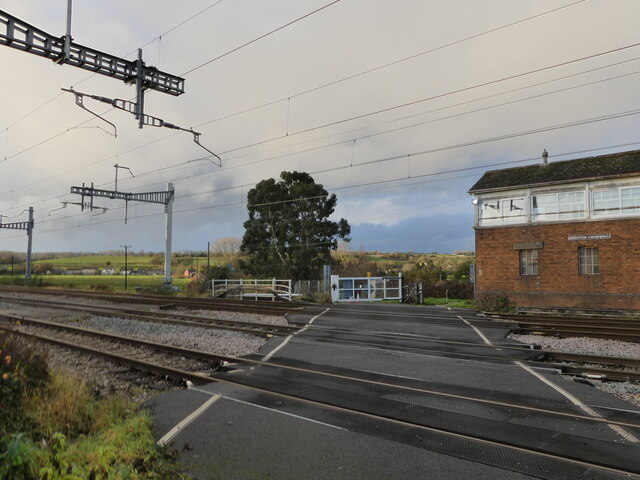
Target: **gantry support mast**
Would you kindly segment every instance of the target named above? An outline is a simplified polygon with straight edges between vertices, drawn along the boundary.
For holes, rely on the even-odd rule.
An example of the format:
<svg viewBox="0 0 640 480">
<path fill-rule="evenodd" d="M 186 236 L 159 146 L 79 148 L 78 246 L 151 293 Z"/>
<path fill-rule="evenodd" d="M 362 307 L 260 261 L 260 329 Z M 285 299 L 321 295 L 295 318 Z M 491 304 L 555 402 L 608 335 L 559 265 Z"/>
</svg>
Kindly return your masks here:
<svg viewBox="0 0 640 480">
<path fill-rule="evenodd" d="M 32 242 L 34 222 L 33 215 L 34 211 L 33 207 L 29 207 L 28 211 L 29 215 L 28 221 L 24 222 L 2 223 L 0 215 L 0 229 L 26 230 L 28 238 L 27 254 L 26 265 L 25 278 L 31 278 L 31 267 L 32 263 L 31 259 L 32 255 Z"/>
<path fill-rule="evenodd" d="M 81 195 L 81 208 L 83 211 L 86 205 L 93 210 L 93 197 L 102 197 L 112 199 L 124 200 L 126 204 L 131 201 L 147 203 L 161 204 L 165 206 L 166 221 L 165 236 L 164 284 L 169 286 L 172 282 L 171 271 L 172 226 L 172 217 L 173 203 L 175 195 L 174 187 L 172 183 L 167 183 L 167 191 L 152 192 L 132 193 L 107 190 L 97 189 L 92 186 L 88 187 L 84 185 L 82 187 L 76 186 L 71 186 L 71 193 Z M 85 197 L 89 199 L 87 203 Z"/>
</svg>

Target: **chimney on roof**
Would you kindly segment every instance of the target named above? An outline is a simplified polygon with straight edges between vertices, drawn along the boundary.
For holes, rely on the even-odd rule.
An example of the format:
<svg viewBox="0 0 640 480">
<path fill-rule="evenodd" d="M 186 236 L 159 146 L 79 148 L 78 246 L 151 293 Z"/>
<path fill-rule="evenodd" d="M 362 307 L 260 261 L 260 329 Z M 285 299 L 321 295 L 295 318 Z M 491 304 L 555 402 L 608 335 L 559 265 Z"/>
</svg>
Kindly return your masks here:
<svg viewBox="0 0 640 480">
<path fill-rule="evenodd" d="M 544 149 L 542 153 L 543 165 L 547 165 L 548 161 L 548 153 L 546 149 Z"/>
</svg>

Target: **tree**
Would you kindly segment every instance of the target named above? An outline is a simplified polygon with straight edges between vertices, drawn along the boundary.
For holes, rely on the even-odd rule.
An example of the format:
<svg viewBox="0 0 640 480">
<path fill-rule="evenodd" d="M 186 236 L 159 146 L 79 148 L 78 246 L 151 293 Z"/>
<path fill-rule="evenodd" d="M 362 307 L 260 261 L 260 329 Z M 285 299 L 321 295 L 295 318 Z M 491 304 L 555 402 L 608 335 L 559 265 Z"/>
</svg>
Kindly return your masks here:
<svg viewBox="0 0 640 480">
<path fill-rule="evenodd" d="M 350 226 L 344 218 L 335 223 L 327 218 L 334 212 L 337 201 L 335 194 L 331 195 L 306 172 L 281 172 L 280 180 L 270 179 L 263 180 L 248 192 L 248 211 L 249 219 L 244 223 L 245 231 L 240 249 L 249 255 L 249 264 L 246 269 L 252 274 L 261 277 L 271 277 L 290 278 L 295 280 L 319 278 L 322 266 L 331 262 L 330 252 L 337 248 L 338 238 L 349 242 Z"/>
<path fill-rule="evenodd" d="M 226 237 L 216 240 L 211 246 L 211 252 L 215 254 L 228 255 L 235 254 L 239 253 L 242 242 L 241 238 L 233 237 Z"/>
</svg>

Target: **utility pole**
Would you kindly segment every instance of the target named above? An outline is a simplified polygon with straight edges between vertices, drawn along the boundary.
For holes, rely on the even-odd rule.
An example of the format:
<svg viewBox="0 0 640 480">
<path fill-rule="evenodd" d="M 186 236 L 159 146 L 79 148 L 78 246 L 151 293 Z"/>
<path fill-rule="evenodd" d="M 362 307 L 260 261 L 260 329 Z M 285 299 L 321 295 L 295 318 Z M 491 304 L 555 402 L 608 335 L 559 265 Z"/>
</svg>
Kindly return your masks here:
<svg viewBox="0 0 640 480">
<path fill-rule="evenodd" d="M 127 281 L 128 277 L 128 248 L 132 247 L 130 245 L 121 245 L 119 246 L 125 249 L 125 290 L 128 290 L 128 285 Z"/>
<path fill-rule="evenodd" d="M 207 245 L 207 267 L 210 267 L 210 243 L 208 240 Z"/>
</svg>

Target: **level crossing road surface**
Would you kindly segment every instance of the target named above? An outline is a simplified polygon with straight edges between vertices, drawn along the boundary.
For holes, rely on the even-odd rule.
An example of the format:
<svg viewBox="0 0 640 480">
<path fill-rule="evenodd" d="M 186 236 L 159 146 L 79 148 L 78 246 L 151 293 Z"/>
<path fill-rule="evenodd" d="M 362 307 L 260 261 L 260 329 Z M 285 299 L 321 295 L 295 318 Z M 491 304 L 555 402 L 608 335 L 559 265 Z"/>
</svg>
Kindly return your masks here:
<svg viewBox="0 0 640 480">
<path fill-rule="evenodd" d="M 640 416 L 638 408 L 583 383 L 577 383 L 550 370 L 531 367 L 526 361 L 535 357 L 535 351 L 507 339 L 508 325 L 486 322 L 477 312 L 444 308 L 370 303 L 312 306 L 303 312 L 287 315 L 289 322 L 304 327 L 294 335 L 270 339 L 253 360 L 267 360 L 269 364 L 238 364 L 218 377 L 235 383 L 216 382 L 161 395 L 150 402 L 156 432 L 161 442 L 175 447 L 186 472 L 197 479 L 461 479 L 609 479 L 640 478 Z"/>
</svg>

